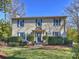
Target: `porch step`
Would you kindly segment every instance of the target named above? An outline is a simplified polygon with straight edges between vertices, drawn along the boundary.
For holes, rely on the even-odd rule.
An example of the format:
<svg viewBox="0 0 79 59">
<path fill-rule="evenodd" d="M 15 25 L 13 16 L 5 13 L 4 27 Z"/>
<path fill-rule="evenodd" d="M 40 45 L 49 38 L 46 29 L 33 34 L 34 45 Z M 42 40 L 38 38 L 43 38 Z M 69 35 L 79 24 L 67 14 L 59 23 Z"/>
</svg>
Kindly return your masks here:
<svg viewBox="0 0 79 59">
<path fill-rule="evenodd" d="M 39 45 L 35 44 L 34 47 L 35 48 L 42 48 L 44 46 L 41 44 L 37 44 Z"/>
</svg>

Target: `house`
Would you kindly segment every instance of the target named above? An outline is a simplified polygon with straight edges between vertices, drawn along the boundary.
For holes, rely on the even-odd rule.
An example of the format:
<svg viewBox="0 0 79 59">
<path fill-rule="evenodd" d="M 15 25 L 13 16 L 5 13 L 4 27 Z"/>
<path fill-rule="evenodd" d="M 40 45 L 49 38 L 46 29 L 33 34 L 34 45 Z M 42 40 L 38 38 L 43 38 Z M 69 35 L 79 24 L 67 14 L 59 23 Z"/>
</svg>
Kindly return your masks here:
<svg viewBox="0 0 79 59">
<path fill-rule="evenodd" d="M 47 35 L 50 36 L 63 36 L 65 32 L 65 28 L 66 20 L 67 16 L 41 16 L 39 17 L 31 17 L 17 18 L 12 18 L 12 36 L 21 36 L 25 42 L 26 40 L 27 42 L 27 35 L 29 34 L 33 34 L 34 36 L 34 41 L 37 43 L 39 43 L 43 41 L 43 36 Z"/>
</svg>

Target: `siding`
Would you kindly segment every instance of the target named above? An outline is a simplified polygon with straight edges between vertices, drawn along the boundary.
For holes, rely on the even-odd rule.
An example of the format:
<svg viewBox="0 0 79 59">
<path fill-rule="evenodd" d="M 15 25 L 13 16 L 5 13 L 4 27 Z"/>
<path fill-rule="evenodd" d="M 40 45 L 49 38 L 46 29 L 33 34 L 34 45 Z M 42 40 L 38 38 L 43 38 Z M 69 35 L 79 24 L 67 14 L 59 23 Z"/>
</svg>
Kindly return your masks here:
<svg viewBox="0 0 79 59">
<path fill-rule="evenodd" d="M 36 26 L 35 20 L 24 20 L 24 27 L 22 28 L 18 28 L 17 25 L 17 20 L 12 20 L 12 36 L 17 36 L 17 32 L 24 32 L 30 34 L 32 31 L 33 30 L 37 27 Z M 64 25 L 60 31 L 60 29 L 63 24 L 64 24 L 64 20 L 62 18 L 61 22 L 61 26 L 56 26 L 58 27 L 54 26 L 53 25 L 53 19 L 43 19 L 42 22 L 42 29 L 46 31 L 47 32 L 51 31 L 49 32 L 53 33 L 51 32 L 61 32 L 61 35 L 64 31 Z"/>
</svg>

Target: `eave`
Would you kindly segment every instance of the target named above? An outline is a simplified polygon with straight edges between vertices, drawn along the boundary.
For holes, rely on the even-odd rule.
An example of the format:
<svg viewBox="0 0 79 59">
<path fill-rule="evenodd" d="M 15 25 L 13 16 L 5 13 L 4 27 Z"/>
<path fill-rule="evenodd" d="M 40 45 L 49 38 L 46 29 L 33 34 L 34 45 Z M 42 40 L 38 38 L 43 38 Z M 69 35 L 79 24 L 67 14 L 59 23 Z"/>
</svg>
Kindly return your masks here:
<svg viewBox="0 0 79 59">
<path fill-rule="evenodd" d="M 31 20 L 42 19 L 46 19 L 59 18 L 66 19 L 68 17 L 66 16 L 34 16 L 32 17 L 21 17 L 17 18 L 19 17 L 15 18 L 12 18 L 12 20 L 21 20 L 19 19 L 24 20 Z"/>
</svg>

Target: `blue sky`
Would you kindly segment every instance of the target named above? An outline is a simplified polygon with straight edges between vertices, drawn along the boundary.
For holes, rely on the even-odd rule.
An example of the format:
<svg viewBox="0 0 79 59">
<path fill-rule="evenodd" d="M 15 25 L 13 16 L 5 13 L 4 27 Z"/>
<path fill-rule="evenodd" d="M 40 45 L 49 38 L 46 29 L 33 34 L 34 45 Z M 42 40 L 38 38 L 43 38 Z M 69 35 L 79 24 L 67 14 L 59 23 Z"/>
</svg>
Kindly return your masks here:
<svg viewBox="0 0 79 59">
<path fill-rule="evenodd" d="M 64 11 L 64 9 L 68 6 L 71 1 L 72 0 L 24 0 L 26 7 L 26 16 L 54 16 L 63 15 Z"/>
<path fill-rule="evenodd" d="M 66 7 L 67 5 L 68 7 L 69 3 L 73 0 L 21 0 L 22 3 L 23 1 L 26 7 L 25 8 L 26 16 L 56 16 L 63 15 L 64 11 L 64 10 Z M 3 16 L 0 12 L 0 18 L 3 18 Z"/>
</svg>

